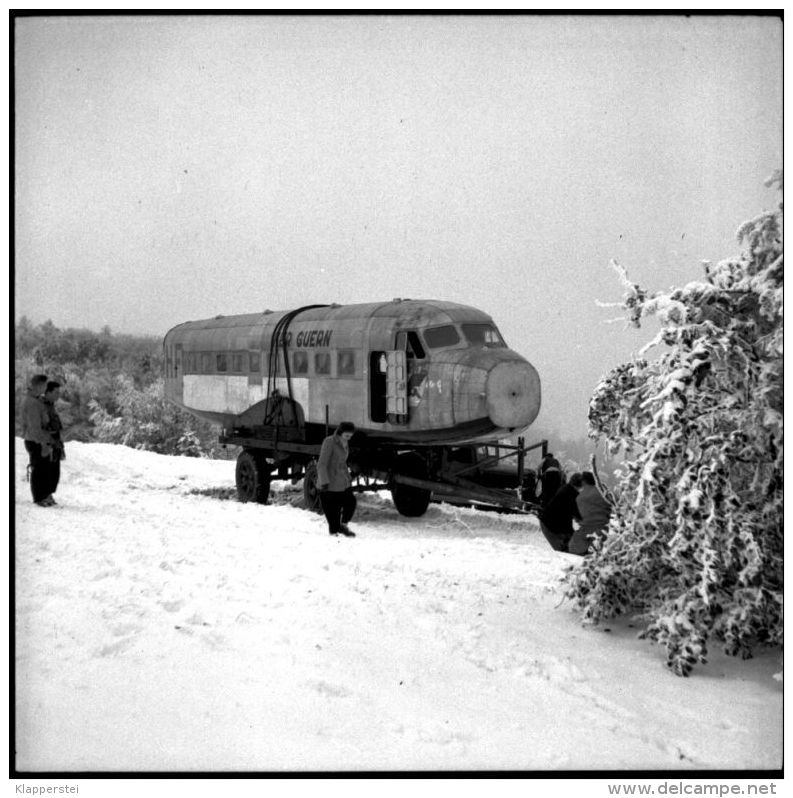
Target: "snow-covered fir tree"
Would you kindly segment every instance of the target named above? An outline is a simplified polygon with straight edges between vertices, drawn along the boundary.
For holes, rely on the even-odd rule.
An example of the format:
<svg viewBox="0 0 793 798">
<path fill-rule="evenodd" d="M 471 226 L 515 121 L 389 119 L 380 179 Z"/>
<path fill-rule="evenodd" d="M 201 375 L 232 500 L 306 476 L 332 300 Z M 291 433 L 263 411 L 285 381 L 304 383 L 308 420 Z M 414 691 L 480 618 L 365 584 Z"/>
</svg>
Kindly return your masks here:
<svg viewBox="0 0 793 798">
<path fill-rule="evenodd" d="M 606 441 L 610 452 L 624 455 L 609 529 L 589 557 L 566 574 L 567 593 L 590 623 L 629 612 L 645 619 L 642 636 L 666 646 L 669 667 L 678 675 L 688 675 L 697 662 L 705 662 L 709 643 L 717 640 L 728 654 L 748 656 L 757 645 L 782 643 L 783 531 L 783 277 L 782 204 L 742 225 L 737 234 L 743 253 L 714 265 L 705 262 L 705 279 L 665 293 L 650 294 L 628 280 L 627 273 L 616 264 L 625 292 L 622 304 L 634 326 L 653 315 L 660 321 L 660 331 L 635 360 L 607 374 L 589 401 L 590 436 Z M 768 181 L 782 189 L 781 172 Z M 653 360 L 647 353 L 657 345 L 661 353 Z"/>
</svg>

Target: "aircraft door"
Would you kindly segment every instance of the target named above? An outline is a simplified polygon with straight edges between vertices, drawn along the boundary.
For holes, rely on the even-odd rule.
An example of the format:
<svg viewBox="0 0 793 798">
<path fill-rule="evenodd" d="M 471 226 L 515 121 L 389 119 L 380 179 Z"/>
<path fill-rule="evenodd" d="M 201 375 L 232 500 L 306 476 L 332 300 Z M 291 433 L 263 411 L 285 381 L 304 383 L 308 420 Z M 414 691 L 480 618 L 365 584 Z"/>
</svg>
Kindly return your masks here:
<svg viewBox="0 0 793 798">
<path fill-rule="evenodd" d="M 407 359 L 405 350 L 386 351 L 386 401 L 387 417 L 390 422 L 403 424 L 408 422 L 407 371 Z"/>
</svg>

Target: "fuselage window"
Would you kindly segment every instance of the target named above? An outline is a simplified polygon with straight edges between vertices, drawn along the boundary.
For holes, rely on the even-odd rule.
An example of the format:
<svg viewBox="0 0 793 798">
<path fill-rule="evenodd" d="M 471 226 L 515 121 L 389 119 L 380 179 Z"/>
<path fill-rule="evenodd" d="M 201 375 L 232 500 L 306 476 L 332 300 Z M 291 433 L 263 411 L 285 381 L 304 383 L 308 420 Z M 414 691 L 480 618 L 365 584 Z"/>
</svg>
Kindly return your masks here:
<svg viewBox="0 0 793 798">
<path fill-rule="evenodd" d="M 227 355 L 224 353 L 217 353 L 216 356 L 216 372 L 227 372 Z"/>
<path fill-rule="evenodd" d="M 480 346 L 490 348 L 505 348 L 506 346 L 498 331 L 493 325 L 485 323 L 471 323 L 467 324 L 462 324 L 462 330 L 469 344 L 473 346 Z"/>
<path fill-rule="evenodd" d="M 451 325 L 447 325 L 439 327 L 431 328 L 424 331 L 424 339 L 427 345 L 430 349 L 434 349 L 454 346 L 460 343 L 460 336 L 455 327 Z"/>
<path fill-rule="evenodd" d="M 338 352 L 338 376 L 350 376 L 356 374 L 355 363 L 355 352 L 350 350 L 343 350 Z"/>
<path fill-rule="evenodd" d="M 211 369 L 211 359 L 209 353 L 201 353 L 201 373 L 205 374 L 210 373 Z"/>
<path fill-rule="evenodd" d="M 251 373 L 258 373 L 261 367 L 260 356 L 260 352 L 249 352 L 249 369 Z"/>
<path fill-rule="evenodd" d="M 196 369 L 196 358 L 195 353 L 185 353 L 185 362 L 184 373 L 195 373 Z"/>
<path fill-rule="evenodd" d="M 331 357 L 329 352 L 316 352 L 314 358 L 315 373 L 319 375 L 329 375 L 331 372 Z"/>
<path fill-rule="evenodd" d="M 243 353 L 233 353 L 232 356 L 232 371 L 236 373 L 241 373 L 244 371 L 243 364 Z"/>
<path fill-rule="evenodd" d="M 293 372 L 296 374 L 302 375 L 308 373 L 308 353 L 305 351 L 295 351 L 293 357 Z"/>
</svg>

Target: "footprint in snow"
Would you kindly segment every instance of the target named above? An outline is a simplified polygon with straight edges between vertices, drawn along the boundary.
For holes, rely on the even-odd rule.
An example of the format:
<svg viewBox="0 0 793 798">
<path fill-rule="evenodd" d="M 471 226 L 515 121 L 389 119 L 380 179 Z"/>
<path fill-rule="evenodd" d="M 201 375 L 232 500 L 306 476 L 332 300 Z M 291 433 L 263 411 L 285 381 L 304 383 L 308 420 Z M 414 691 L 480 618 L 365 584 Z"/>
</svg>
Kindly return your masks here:
<svg viewBox="0 0 793 798">
<path fill-rule="evenodd" d="M 133 645 L 134 641 L 134 635 L 121 638 L 115 642 L 104 645 L 96 651 L 97 656 L 102 658 L 123 653 Z"/>
<path fill-rule="evenodd" d="M 416 738 L 423 743 L 435 744 L 444 746 L 453 745 L 457 745 L 464 748 L 470 743 L 475 742 L 477 738 L 474 735 L 454 730 L 440 726 L 419 729 L 416 734 Z"/>
<path fill-rule="evenodd" d="M 353 692 L 342 685 L 331 684 L 323 680 L 317 681 L 309 682 L 309 686 L 310 686 L 319 693 L 334 698 L 342 698 L 351 696 Z"/>
<path fill-rule="evenodd" d="M 110 578 L 117 578 L 121 576 L 122 572 L 121 568 L 115 567 L 117 568 L 112 568 L 106 569 L 97 573 L 96 575 L 92 577 L 91 581 L 99 581 L 103 579 Z"/>
<path fill-rule="evenodd" d="M 160 601 L 159 605 L 168 612 L 177 612 L 185 605 L 185 601 L 180 599 L 170 601 Z"/>
<path fill-rule="evenodd" d="M 202 641 L 211 649 L 216 651 L 229 649 L 226 637 L 216 632 L 210 632 L 202 636 Z"/>
<path fill-rule="evenodd" d="M 112 634 L 116 637 L 121 637 L 131 635 L 140 632 L 141 628 L 137 624 L 131 623 L 123 623 L 114 625 L 111 629 Z"/>
</svg>

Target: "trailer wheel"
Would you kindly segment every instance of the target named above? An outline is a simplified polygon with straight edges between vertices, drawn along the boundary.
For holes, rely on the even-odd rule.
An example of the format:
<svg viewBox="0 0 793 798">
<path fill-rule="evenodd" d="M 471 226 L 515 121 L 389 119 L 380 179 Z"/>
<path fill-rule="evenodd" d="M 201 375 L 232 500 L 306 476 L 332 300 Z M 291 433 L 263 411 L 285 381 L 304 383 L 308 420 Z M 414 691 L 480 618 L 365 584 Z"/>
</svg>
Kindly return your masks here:
<svg viewBox="0 0 793 798">
<path fill-rule="evenodd" d="M 318 477 L 317 466 L 315 461 L 311 461 L 306 467 L 303 479 L 303 485 L 304 505 L 306 509 L 318 513 L 322 512 L 319 487 L 317 483 Z"/>
<path fill-rule="evenodd" d="M 236 466 L 236 485 L 239 502 L 253 502 L 265 504 L 269 496 L 270 488 L 270 474 L 265 463 L 249 451 L 245 450 L 238 455 Z"/>
<path fill-rule="evenodd" d="M 398 512 L 407 517 L 419 517 L 425 513 L 429 505 L 431 497 L 431 491 L 421 488 L 395 483 L 391 489 L 392 499 Z M 419 479 L 426 479 L 427 475 L 425 462 L 419 455 L 413 452 L 409 452 L 400 455 L 397 459 L 395 471 L 399 474 Z"/>
</svg>

